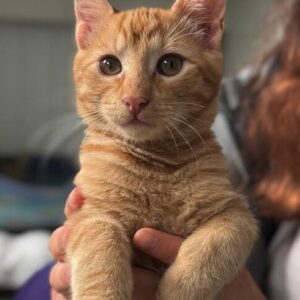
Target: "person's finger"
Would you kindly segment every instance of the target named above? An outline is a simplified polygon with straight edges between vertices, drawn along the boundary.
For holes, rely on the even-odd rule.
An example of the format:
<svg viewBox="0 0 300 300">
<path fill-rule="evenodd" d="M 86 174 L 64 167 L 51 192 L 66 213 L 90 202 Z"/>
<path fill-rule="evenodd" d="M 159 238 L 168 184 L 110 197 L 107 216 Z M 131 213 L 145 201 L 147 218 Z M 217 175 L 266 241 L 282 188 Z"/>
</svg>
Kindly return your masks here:
<svg viewBox="0 0 300 300">
<path fill-rule="evenodd" d="M 69 227 L 65 224 L 64 226 L 57 229 L 53 232 L 50 238 L 49 243 L 48 245 L 49 249 L 57 261 L 63 262 L 65 257 L 65 251 L 70 231 Z"/>
<path fill-rule="evenodd" d="M 138 231 L 135 235 L 133 241 L 135 247 L 147 254 L 157 259 L 166 264 L 171 264 L 175 259 L 177 255 L 180 246 L 183 241 L 183 239 L 177 236 L 172 235 L 165 233 L 152 229 L 145 228 Z"/>
<path fill-rule="evenodd" d="M 58 293 L 66 295 L 68 293 L 70 285 L 70 275 L 68 265 L 64 263 L 55 264 L 50 273 L 49 281 L 52 288 Z"/>
<path fill-rule="evenodd" d="M 52 290 L 51 293 L 51 300 L 68 300 L 68 298 L 62 294 L 57 293 L 56 291 Z"/>
<path fill-rule="evenodd" d="M 133 270 L 134 281 L 134 285 L 133 300 L 141 300 L 139 299 L 147 300 L 151 300 L 156 299 L 156 293 L 158 285 L 160 280 L 160 276 L 155 273 L 141 268 L 135 267 Z"/>
<path fill-rule="evenodd" d="M 225 286 L 221 292 L 219 294 L 216 300 L 241 300 L 239 299 L 248 300 L 266 300 L 266 299 L 256 284 L 254 280 L 248 271 L 244 268 L 236 277 L 232 282 Z"/>
<path fill-rule="evenodd" d="M 79 188 L 77 186 L 70 194 L 67 200 L 65 208 L 65 214 L 67 218 L 68 218 L 82 207 L 84 200 L 81 193 Z"/>
</svg>

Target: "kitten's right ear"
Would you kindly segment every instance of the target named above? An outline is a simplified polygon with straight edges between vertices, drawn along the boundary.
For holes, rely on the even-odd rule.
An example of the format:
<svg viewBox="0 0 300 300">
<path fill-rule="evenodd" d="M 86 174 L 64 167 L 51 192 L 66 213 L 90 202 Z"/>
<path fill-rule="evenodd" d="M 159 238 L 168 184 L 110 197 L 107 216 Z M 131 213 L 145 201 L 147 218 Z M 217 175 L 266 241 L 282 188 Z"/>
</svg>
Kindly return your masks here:
<svg viewBox="0 0 300 300">
<path fill-rule="evenodd" d="M 114 14 L 114 9 L 107 0 L 75 0 L 75 13 L 77 21 L 76 30 L 76 38 L 77 44 L 79 49 L 84 49 L 90 44 L 91 36 L 96 27 L 100 24 L 103 19 L 110 15 Z"/>
</svg>

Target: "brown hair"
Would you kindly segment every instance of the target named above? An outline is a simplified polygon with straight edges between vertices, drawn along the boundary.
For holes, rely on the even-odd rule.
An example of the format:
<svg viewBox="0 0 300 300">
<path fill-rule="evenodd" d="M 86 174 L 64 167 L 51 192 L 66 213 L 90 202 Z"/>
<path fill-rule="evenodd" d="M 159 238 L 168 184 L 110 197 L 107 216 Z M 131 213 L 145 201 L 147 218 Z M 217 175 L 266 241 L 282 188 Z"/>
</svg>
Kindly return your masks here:
<svg viewBox="0 0 300 300">
<path fill-rule="evenodd" d="M 300 0 L 295 0 L 292 4 L 290 14 L 285 26 L 283 37 L 263 58 L 262 65 L 270 65 L 268 75 L 257 75 L 247 88 L 243 103 L 246 114 L 247 124 L 245 129 L 244 152 L 251 180 L 250 189 L 254 197 L 273 201 L 283 201 L 292 194 L 300 198 L 300 82 Z"/>
</svg>

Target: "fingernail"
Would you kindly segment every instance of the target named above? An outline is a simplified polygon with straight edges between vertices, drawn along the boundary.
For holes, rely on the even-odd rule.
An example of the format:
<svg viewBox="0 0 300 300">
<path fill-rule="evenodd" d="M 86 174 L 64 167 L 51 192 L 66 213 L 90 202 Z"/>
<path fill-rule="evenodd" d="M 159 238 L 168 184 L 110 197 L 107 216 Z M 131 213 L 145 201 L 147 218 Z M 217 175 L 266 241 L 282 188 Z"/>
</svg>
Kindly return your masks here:
<svg viewBox="0 0 300 300">
<path fill-rule="evenodd" d="M 136 245 L 140 248 L 145 251 L 149 251 L 155 248 L 157 244 L 157 238 L 153 235 L 150 233 L 146 231 L 141 231 L 136 234 L 135 239 Z"/>
</svg>

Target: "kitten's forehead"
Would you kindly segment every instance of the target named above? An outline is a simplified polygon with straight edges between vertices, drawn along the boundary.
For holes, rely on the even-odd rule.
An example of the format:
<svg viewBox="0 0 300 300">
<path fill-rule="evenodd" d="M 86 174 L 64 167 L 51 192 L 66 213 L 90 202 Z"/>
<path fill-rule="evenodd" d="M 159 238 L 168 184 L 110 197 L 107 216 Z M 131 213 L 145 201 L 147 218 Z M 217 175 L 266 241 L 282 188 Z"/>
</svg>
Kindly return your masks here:
<svg viewBox="0 0 300 300">
<path fill-rule="evenodd" d="M 161 38 L 168 29 L 173 21 L 174 17 L 168 10 L 158 9 L 141 8 L 133 10 L 119 13 L 115 15 L 114 25 L 118 33 L 122 35 L 128 44 L 130 44 L 134 47 L 139 45 L 144 42 L 148 42 L 160 36 Z"/>
</svg>

